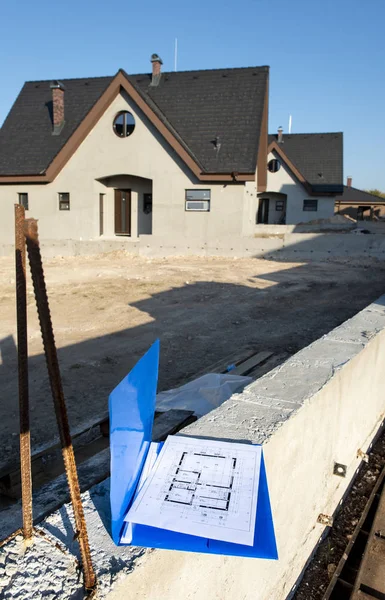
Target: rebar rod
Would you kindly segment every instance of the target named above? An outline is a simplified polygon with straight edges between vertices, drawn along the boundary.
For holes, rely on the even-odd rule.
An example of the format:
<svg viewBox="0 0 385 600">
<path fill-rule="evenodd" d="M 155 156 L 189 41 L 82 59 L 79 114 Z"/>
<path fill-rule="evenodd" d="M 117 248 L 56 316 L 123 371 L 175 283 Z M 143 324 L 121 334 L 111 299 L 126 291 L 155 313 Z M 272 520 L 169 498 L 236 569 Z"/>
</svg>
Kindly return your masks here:
<svg viewBox="0 0 385 600">
<path fill-rule="evenodd" d="M 50 383 L 62 449 L 63 457 L 75 519 L 76 533 L 80 546 L 84 576 L 85 589 L 93 589 L 96 583 L 96 578 L 92 563 L 85 519 L 81 499 L 80 490 L 65 401 L 51 318 L 39 243 L 37 221 L 29 218 L 25 223 L 25 232 L 29 259 L 38 313 Z"/>
<path fill-rule="evenodd" d="M 22 500 L 23 535 L 25 540 L 31 540 L 33 532 L 32 485 L 31 462 L 30 428 L 29 417 L 29 392 L 28 369 L 28 349 L 27 316 L 26 273 L 26 247 L 24 231 L 25 211 L 23 205 L 15 204 L 15 266 L 17 325 L 18 378 L 19 411 L 20 433 L 20 460 Z"/>
</svg>

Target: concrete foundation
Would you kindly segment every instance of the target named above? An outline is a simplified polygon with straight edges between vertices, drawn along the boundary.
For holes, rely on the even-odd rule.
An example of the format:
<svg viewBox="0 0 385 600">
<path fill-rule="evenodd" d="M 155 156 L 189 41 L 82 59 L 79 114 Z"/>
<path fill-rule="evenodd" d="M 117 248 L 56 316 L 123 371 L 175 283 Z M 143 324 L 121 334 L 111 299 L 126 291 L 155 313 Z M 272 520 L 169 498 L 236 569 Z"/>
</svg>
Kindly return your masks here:
<svg viewBox="0 0 385 600">
<path fill-rule="evenodd" d="M 385 234 L 370 235 L 346 233 L 278 233 L 272 231 L 253 237 L 241 237 L 230 239 L 218 239 L 208 244 L 193 238 L 188 240 L 175 236 L 171 243 L 169 238 L 146 235 L 136 239 L 122 238 L 101 238 L 97 240 L 82 241 L 76 240 L 49 240 L 41 242 L 43 257 L 48 258 L 63 256 L 90 255 L 122 250 L 138 255 L 157 257 L 178 256 L 184 255 L 209 256 L 253 257 L 277 260 L 322 260 L 330 258 L 375 258 L 381 260 L 385 260 Z M 14 246 L 10 244 L 0 244 L 0 256 L 9 256 L 14 254 Z"/>
<path fill-rule="evenodd" d="M 366 451 L 384 417 L 385 406 L 383 376 L 385 361 L 385 295 L 376 302 L 263 377 L 185 430 L 184 434 L 263 444 L 280 560 L 272 561 L 161 551 L 146 553 L 140 564 L 108 598 L 115 599 L 173 600 L 177 598 L 195 600 L 241 598 L 245 600 L 283 600 L 291 595 L 296 582 L 325 528 L 316 521 L 319 513 L 333 516 L 359 465 L 358 450 Z M 346 478 L 333 475 L 334 462 L 346 465 Z"/>
<path fill-rule="evenodd" d="M 324 532 L 324 527 L 316 520 L 321 513 L 333 517 L 360 463 L 359 450 L 366 452 L 384 419 L 385 405 L 383 372 L 385 365 L 385 295 L 377 301 L 264 376 L 184 430 L 183 434 L 263 444 L 279 557 L 279 561 L 273 561 L 156 550 L 145 551 L 141 548 L 113 546 L 108 532 L 110 522 L 108 480 L 96 486 L 83 496 L 93 559 L 99 582 L 98 597 L 113 600 L 207 600 L 285 600 L 290 598 L 303 568 Z M 82 597 L 81 584 L 76 573 L 77 544 L 74 540 L 74 529 L 70 507 L 66 505 L 48 517 L 41 527 L 50 540 L 44 545 L 38 542 L 26 552 L 20 537 L 0 548 L 0 597 L 5 590 L 5 597 L 30 598 L 31 581 L 37 600 L 58 595 L 64 600 Z M 332 473 L 336 462 L 346 466 L 345 478 Z M 58 541 L 64 552 L 56 552 Z"/>
</svg>

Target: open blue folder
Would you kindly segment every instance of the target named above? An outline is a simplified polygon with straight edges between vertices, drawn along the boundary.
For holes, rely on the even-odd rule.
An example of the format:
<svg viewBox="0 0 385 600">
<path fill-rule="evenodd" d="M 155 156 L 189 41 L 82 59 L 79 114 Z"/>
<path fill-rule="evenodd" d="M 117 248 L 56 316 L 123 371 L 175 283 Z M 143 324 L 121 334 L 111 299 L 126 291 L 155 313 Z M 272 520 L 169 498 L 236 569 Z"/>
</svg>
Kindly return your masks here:
<svg viewBox="0 0 385 600">
<path fill-rule="evenodd" d="M 156 341 L 132 370 L 111 393 L 109 399 L 111 466 L 111 480 L 110 497 L 113 541 L 118 545 L 122 544 L 122 536 L 125 526 L 124 518 L 133 500 L 151 442 L 157 388 L 159 357 L 159 341 Z M 271 559 L 278 559 L 264 460 L 262 453 L 254 541 L 253 546 L 220 541 L 166 530 L 149 526 L 133 524 L 131 545 L 165 549 L 249 557 Z M 157 452 L 161 450 L 162 444 L 157 444 Z"/>
</svg>

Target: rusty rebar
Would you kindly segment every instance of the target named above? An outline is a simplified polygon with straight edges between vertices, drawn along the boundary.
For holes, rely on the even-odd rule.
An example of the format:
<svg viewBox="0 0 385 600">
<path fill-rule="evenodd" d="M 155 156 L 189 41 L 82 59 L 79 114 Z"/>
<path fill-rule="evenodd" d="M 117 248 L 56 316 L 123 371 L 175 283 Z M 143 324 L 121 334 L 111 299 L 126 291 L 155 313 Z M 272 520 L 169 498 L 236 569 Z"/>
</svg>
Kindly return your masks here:
<svg viewBox="0 0 385 600">
<path fill-rule="evenodd" d="M 29 218 L 25 223 L 25 233 L 30 266 L 45 355 L 62 449 L 64 464 L 75 518 L 76 536 L 79 540 L 83 567 L 85 588 L 92 589 L 96 583 L 96 578 L 93 568 L 83 508 L 80 494 L 80 490 L 65 401 L 57 353 L 54 336 L 50 312 L 39 243 L 37 221 Z"/>
<path fill-rule="evenodd" d="M 15 255 L 16 289 L 17 329 L 18 375 L 19 414 L 20 430 L 20 451 L 22 503 L 23 532 L 24 540 L 32 539 L 33 531 L 32 486 L 29 411 L 28 351 L 27 316 L 26 273 L 26 246 L 24 233 L 25 211 L 23 205 L 15 204 Z"/>
</svg>

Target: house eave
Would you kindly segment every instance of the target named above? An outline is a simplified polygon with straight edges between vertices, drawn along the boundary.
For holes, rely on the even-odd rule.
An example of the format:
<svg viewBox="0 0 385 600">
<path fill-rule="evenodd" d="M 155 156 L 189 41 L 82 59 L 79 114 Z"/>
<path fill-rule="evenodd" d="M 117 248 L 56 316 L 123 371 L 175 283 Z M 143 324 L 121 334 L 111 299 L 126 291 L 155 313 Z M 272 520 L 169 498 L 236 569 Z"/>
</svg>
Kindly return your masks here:
<svg viewBox="0 0 385 600">
<path fill-rule="evenodd" d="M 0 175 L 0 185 L 7 184 L 33 184 L 50 183 L 52 180 L 45 174 L 32 174 L 28 175 Z"/>
</svg>

